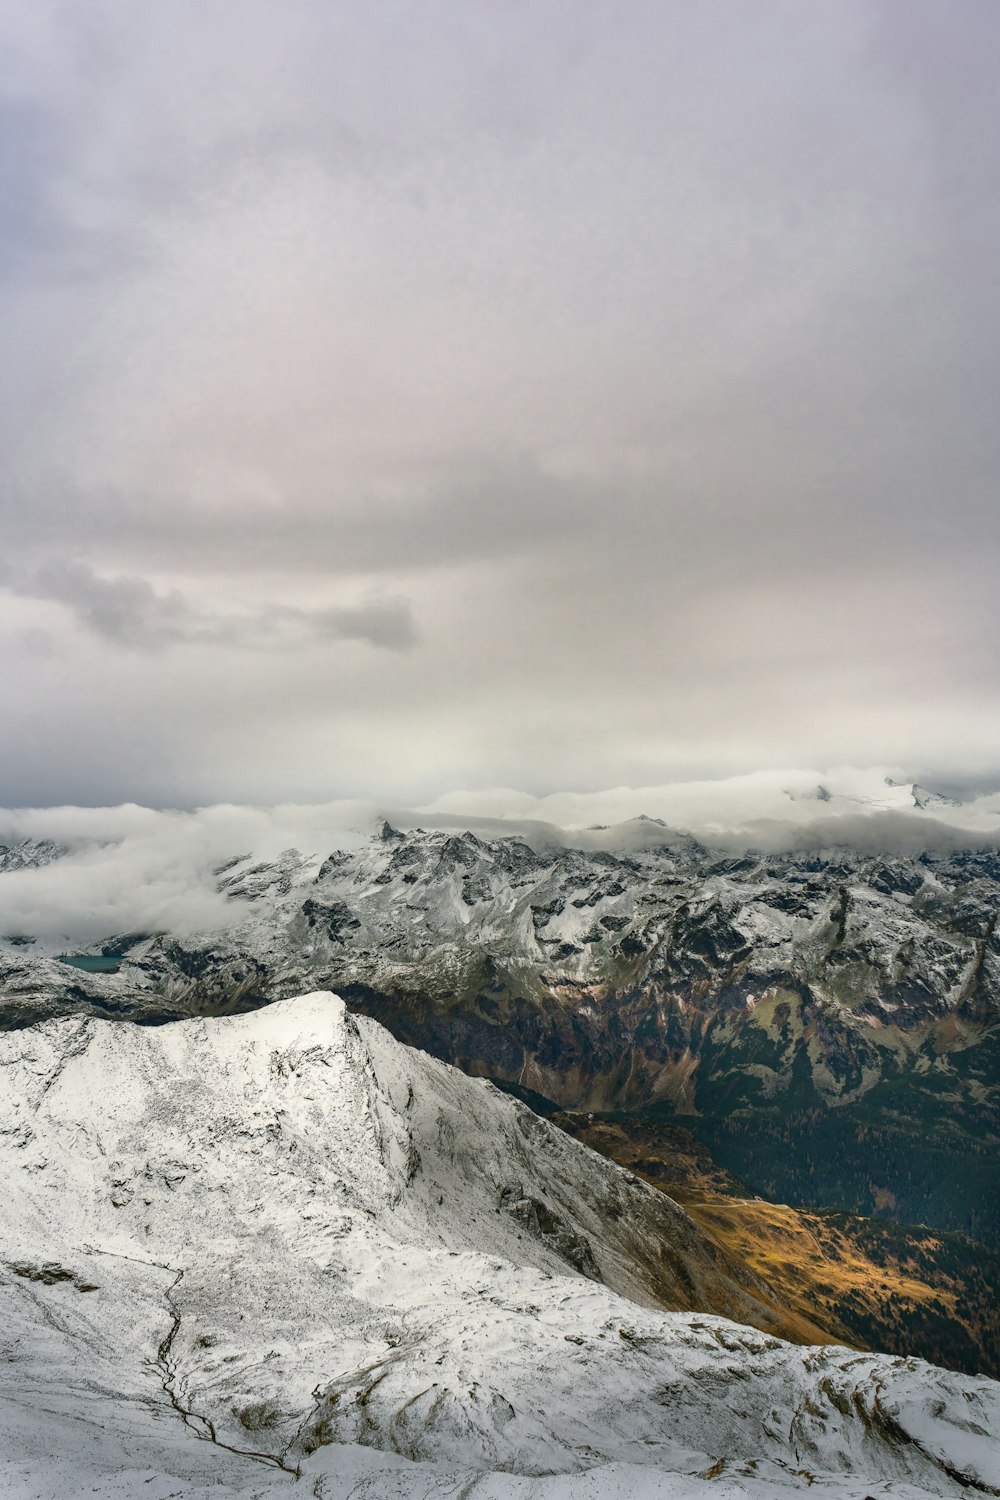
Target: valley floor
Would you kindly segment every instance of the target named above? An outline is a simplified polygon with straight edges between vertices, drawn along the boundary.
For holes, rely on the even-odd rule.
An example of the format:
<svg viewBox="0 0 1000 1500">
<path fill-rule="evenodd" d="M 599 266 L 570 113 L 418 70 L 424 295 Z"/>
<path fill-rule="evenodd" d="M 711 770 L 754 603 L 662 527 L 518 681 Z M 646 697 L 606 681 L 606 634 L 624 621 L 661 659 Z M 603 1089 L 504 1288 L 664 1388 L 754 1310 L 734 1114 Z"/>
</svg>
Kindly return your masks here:
<svg viewBox="0 0 1000 1500">
<path fill-rule="evenodd" d="M 700 1141 L 683 1127 L 650 1123 L 624 1116 L 578 1115 L 566 1112 L 551 1117 L 574 1136 L 669 1194 L 724 1251 L 748 1265 L 773 1291 L 774 1302 L 786 1311 L 786 1336 L 805 1342 L 838 1342 L 923 1358 L 946 1367 L 1000 1379 L 1000 1255 L 966 1236 L 877 1218 L 777 1204 L 754 1194 L 718 1164 Z"/>
</svg>

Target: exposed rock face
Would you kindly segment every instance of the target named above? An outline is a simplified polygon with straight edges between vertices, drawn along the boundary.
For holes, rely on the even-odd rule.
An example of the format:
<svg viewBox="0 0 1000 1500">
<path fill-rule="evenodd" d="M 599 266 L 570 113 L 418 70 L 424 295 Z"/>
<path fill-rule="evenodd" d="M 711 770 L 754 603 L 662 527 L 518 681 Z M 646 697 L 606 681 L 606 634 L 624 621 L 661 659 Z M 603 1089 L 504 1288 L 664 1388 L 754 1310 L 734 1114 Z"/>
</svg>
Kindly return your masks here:
<svg viewBox="0 0 1000 1500">
<path fill-rule="evenodd" d="M 469 1495 L 478 1485 L 497 1500 L 577 1494 L 691 1496 L 703 1475 L 734 1476 L 735 1493 L 758 1497 L 814 1485 L 840 1496 L 993 1493 L 999 1485 L 1000 1386 L 902 1360 L 832 1348 L 804 1349 L 712 1316 L 658 1310 L 676 1281 L 720 1274 L 699 1260 L 689 1220 L 667 1200 L 491 1088 L 405 1048 L 329 994 L 312 995 L 242 1017 L 142 1028 L 77 1017 L 0 1037 L 1 1304 L 10 1350 L 0 1369 L 2 1492 L 14 1496 L 269 1496 L 295 1484 L 317 1497 Z M 569 1488 L 521 1484 L 516 1476 L 567 1475 Z"/>
<path fill-rule="evenodd" d="M 65 855 L 68 851 L 67 847 L 51 840 L 23 839 L 10 844 L 0 842 L 0 873 L 40 868 Z"/>
<path fill-rule="evenodd" d="M 631 854 L 533 849 L 521 840 L 383 829 L 365 848 L 310 862 L 292 853 L 273 866 L 238 859 L 219 873 L 220 888 L 246 903 L 247 920 L 230 931 L 193 938 L 109 937 L 104 946 L 126 956 L 118 975 L 80 974 L 10 943 L 2 949 L 3 1017 L 8 1027 L 67 1010 L 155 1020 L 252 1008 L 318 983 L 336 987 L 354 1008 L 379 1018 L 399 1036 L 473 1072 L 515 1081 L 568 1108 L 687 1115 L 724 1159 L 762 1191 L 869 1212 L 879 1207 L 997 1241 L 1000 1227 L 990 1190 L 1000 1135 L 1000 856 L 986 853 L 907 859 L 829 851 L 822 855 L 720 857 L 650 822 L 643 851 Z"/>
</svg>

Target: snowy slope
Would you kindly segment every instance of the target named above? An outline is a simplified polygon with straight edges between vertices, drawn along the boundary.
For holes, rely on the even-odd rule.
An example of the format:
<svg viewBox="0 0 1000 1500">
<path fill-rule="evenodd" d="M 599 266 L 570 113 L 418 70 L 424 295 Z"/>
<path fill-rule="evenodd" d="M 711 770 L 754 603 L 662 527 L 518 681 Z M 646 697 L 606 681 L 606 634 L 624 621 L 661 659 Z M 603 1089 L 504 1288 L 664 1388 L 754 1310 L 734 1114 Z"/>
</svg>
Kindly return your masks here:
<svg viewBox="0 0 1000 1500">
<path fill-rule="evenodd" d="M 666 1200 L 492 1089 L 404 1047 L 328 994 L 314 994 L 246 1016 L 144 1028 L 75 1017 L 0 1037 L 0 1144 L 4 1360 L 0 1368 L 0 1493 L 17 1497 L 242 1495 L 538 1497 L 699 1494 L 711 1474 L 718 1493 L 758 1495 L 810 1486 L 841 1496 L 939 1494 L 1000 1488 L 1000 1387 L 907 1360 L 797 1347 L 718 1318 L 658 1310 L 673 1246 L 684 1246 L 689 1221 Z"/>
</svg>

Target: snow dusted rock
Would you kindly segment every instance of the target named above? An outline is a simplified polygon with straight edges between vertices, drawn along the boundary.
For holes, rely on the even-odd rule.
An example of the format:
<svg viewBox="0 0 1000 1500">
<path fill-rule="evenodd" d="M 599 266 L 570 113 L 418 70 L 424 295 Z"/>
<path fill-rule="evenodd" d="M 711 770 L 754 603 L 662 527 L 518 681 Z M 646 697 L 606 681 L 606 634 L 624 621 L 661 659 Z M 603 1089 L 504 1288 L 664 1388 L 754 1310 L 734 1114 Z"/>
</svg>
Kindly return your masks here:
<svg viewBox="0 0 1000 1500">
<path fill-rule="evenodd" d="M 669 1111 L 706 1121 L 706 1139 L 727 1167 L 766 1195 L 869 1214 L 888 1204 L 901 1220 L 960 1230 L 1000 1246 L 1000 1215 L 992 1204 L 996 1159 L 982 1148 L 1000 1140 L 1000 855 L 985 850 L 903 856 L 836 848 L 785 854 L 719 854 L 651 820 L 636 819 L 622 830 L 619 850 L 530 846 L 520 838 L 383 828 L 363 847 L 308 859 L 290 850 L 269 863 L 241 854 L 216 868 L 217 893 L 237 920 L 232 927 L 194 934 L 105 934 L 90 951 L 121 956 L 117 973 L 87 973 L 55 961 L 59 946 L 17 931 L 0 938 L 0 1026 L 19 1027 L 50 1016 L 82 1013 L 159 1022 L 197 1014 L 231 1014 L 316 988 L 331 988 L 405 1040 L 465 1069 L 522 1085 L 570 1110 Z M 872 1176 L 872 1131 L 879 1135 L 880 1175 Z"/>
<path fill-rule="evenodd" d="M 332 989 L 401 1038 L 466 1071 L 524 1086 L 569 1110 L 675 1112 L 705 1122 L 705 1139 L 726 1167 L 767 1197 L 870 1214 L 889 1205 L 900 1220 L 968 1233 L 1000 1246 L 1000 1216 L 993 1191 L 1000 1122 L 1000 854 L 986 849 L 904 855 L 836 848 L 792 853 L 719 853 L 648 818 L 606 833 L 619 850 L 531 845 L 519 838 L 382 828 L 363 846 L 309 859 L 291 849 L 269 862 L 240 854 L 215 868 L 217 891 L 235 925 L 207 932 L 102 934 L 90 957 L 114 955 L 113 971 L 95 975 L 54 961 L 64 947 L 18 930 L 0 937 L 0 1027 L 13 1028 L 67 1013 L 163 1022 L 186 1016 L 225 1016 L 315 989 Z M 878 1173 L 873 1176 L 872 1130 L 879 1132 Z"/>
<path fill-rule="evenodd" d="M 92 950 L 122 955 L 120 973 L 85 974 L 52 961 L 58 949 L 43 943 L 27 949 L 20 934 L 0 938 L 1 1022 L 8 1027 L 74 1011 L 157 1020 L 247 1008 L 333 982 L 355 1005 L 461 1066 L 521 1081 L 569 1108 L 633 1108 L 663 1101 L 711 1109 L 721 1094 L 731 1107 L 781 1099 L 805 1069 L 815 1105 L 839 1107 L 860 1100 L 884 1079 L 902 1076 L 920 1092 L 926 1059 L 963 1098 L 969 1091 L 964 1069 L 940 1062 L 1000 1027 L 1000 854 L 985 852 L 907 858 L 831 849 L 821 853 L 721 856 L 651 820 L 635 820 L 644 841 L 627 852 L 531 847 L 522 840 L 384 828 L 364 847 L 310 860 L 291 850 L 268 864 L 237 856 L 216 870 L 218 891 L 247 915 L 229 929 L 192 935 L 105 934 Z"/>
<path fill-rule="evenodd" d="M 359 1226 L 391 1212 L 393 1234 L 448 1248 L 482 1250 L 558 1273 L 579 1272 L 645 1304 L 677 1308 L 695 1306 L 769 1321 L 763 1286 L 701 1237 L 695 1225 L 671 1200 L 579 1144 L 482 1080 L 470 1080 L 445 1065 L 398 1043 L 375 1022 L 348 1017 L 341 1000 L 319 993 L 226 1023 L 194 1021 L 163 1028 L 116 1027 L 79 1018 L 45 1025 L 0 1039 L 0 1065 L 13 1089 L 6 1125 L 29 1183 L 53 1184 L 77 1169 L 84 1139 L 104 1185 L 88 1211 L 99 1216 L 95 1233 L 123 1227 L 139 1242 L 176 1220 L 185 1235 L 197 1214 L 209 1214 L 208 1231 L 238 1240 L 267 1228 L 284 1236 L 290 1226 L 318 1260 Z M 54 1142 L 39 1130 L 34 1104 L 47 1116 L 68 1095 L 73 1115 L 69 1162 L 52 1156 Z M 67 1176 L 74 1228 L 80 1232 L 82 1207 Z M 108 1080 L 131 1079 L 129 1093 L 107 1098 Z M 65 1201 L 58 1195 L 45 1201 L 61 1215 Z"/>
<path fill-rule="evenodd" d="M 330 1499 L 467 1495 L 507 1500 L 648 1495 L 677 1500 L 701 1493 L 758 1496 L 810 1486 L 841 1497 L 1000 1491 L 1000 1387 L 913 1362 L 831 1348 L 803 1349 L 720 1318 L 659 1310 L 680 1264 L 692 1275 L 724 1275 L 698 1261 L 686 1217 L 666 1200 L 494 1090 L 402 1045 L 329 994 L 314 994 L 246 1016 L 146 1028 L 76 1017 L 0 1037 L 0 1167 L 3 1183 L 0 1283 L 6 1356 L 0 1368 L 0 1493 L 12 1496 L 259 1496 L 300 1492 Z"/>
<path fill-rule="evenodd" d="M 62 857 L 68 852 L 66 846 L 47 839 L 28 839 L 16 840 L 10 844 L 0 841 L 0 874 L 9 872 L 40 868 Z"/>
</svg>

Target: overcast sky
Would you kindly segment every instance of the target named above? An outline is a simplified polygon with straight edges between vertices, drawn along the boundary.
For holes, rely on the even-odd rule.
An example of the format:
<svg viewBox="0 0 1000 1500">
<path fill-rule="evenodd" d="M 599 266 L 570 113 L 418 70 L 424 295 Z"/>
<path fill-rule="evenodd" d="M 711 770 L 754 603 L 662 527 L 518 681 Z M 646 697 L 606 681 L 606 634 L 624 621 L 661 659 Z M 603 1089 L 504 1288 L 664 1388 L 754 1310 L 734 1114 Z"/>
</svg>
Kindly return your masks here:
<svg viewBox="0 0 1000 1500">
<path fill-rule="evenodd" d="M 1000 321 L 1000 7 L 995 0 L 501 0 L 169 0 L 0 0 L 0 672 L 0 805 L 141 801 L 157 805 L 368 797 L 414 802 L 505 785 L 532 794 L 652 785 L 800 766 L 875 765 L 957 787 L 1000 783 L 998 610 Z"/>
</svg>

